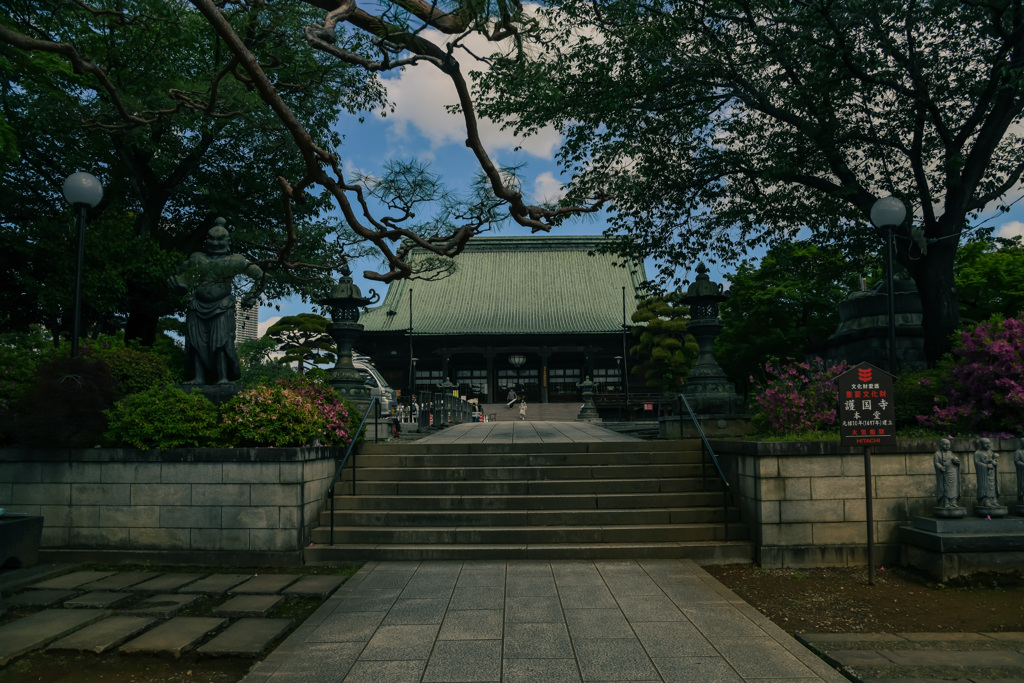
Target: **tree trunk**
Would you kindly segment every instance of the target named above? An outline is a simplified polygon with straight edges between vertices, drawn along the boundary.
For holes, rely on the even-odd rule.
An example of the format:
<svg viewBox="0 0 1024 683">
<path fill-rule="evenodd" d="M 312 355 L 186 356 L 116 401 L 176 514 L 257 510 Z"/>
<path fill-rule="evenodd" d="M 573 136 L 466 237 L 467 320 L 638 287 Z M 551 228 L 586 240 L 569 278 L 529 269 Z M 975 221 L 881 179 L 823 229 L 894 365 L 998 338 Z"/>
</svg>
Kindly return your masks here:
<svg viewBox="0 0 1024 683">
<path fill-rule="evenodd" d="M 943 239 L 929 244 L 927 255 L 911 263 L 909 270 L 916 284 L 922 304 L 925 351 L 925 356 L 929 367 L 935 367 L 944 355 L 952 349 L 952 334 L 958 329 L 960 321 L 953 269 L 953 263 L 957 245 L 957 239 Z"/>
</svg>

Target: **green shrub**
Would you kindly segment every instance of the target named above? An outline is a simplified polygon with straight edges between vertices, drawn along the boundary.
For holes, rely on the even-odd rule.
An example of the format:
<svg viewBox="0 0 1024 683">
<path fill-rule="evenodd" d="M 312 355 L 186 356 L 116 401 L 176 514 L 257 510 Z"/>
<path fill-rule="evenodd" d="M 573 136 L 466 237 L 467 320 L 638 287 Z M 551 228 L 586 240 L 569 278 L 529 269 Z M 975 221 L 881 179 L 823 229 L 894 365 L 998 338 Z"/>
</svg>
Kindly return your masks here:
<svg viewBox="0 0 1024 683">
<path fill-rule="evenodd" d="M 949 380 L 948 370 L 944 368 L 937 368 L 904 373 L 894 381 L 895 403 L 895 418 L 897 430 L 916 430 L 922 428 L 918 416 L 932 414 L 934 406 L 942 404 L 945 400 L 942 394 L 942 390 Z"/>
<path fill-rule="evenodd" d="M 83 355 L 99 359 L 106 363 L 115 382 L 119 393 L 124 396 L 140 392 L 156 386 L 165 386 L 175 383 L 175 377 L 164 357 L 152 351 L 130 346 L 125 346 L 120 336 L 105 336 L 97 340 L 87 342 L 83 350 Z"/>
<path fill-rule="evenodd" d="M 14 438 L 21 446 L 51 448 L 90 448 L 100 444 L 106 427 L 104 411 L 112 406 L 118 395 L 115 383 L 105 363 L 95 358 L 81 357 L 74 359 L 67 357 L 58 357 L 39 363 L 30 387 L 21 401 L 21 414 L 16 423 Z"/>
<path fill-rule="evenodd" d="M 316 409 L 312 402 L 300 395 L 279 385 L 254 387 L 243 391 L 222 406 L 222 421 L 219 440 L 222 445 L 240 447 L 271 446 L 279 447 L 313 445 L 326 430 L 326 419 Z"/>
<path fill-rule="evenodd" d="M 203 447 L 213 444 L 217 430 L 217 410 L 213 403 L 200 392 L 188 393 L 173 387 L 152 387 L 144 391 L 130 395 L 117 402 L 112 410 L 105 411 L 110 424 L 105 434 L 108 444 L 143 449 L 166 449 L 192 447 Z"/>
</svg>

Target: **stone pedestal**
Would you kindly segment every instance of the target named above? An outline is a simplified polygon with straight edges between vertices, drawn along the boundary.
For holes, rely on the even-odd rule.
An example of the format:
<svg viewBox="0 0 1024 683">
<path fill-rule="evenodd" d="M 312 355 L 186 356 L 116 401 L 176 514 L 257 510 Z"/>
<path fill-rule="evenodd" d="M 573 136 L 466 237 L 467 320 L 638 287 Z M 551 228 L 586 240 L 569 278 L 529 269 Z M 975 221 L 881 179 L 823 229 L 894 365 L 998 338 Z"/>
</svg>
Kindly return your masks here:
<svg viewBox="0 0 1024 683">
<path fill-rule="evenodd" d="M 371 400 L 370 390 L 365 384 L 363 379 L 352 363 L 352 348 L 355 340 L 363 330 L 363 325 L 352 322 L 333 322 L 326 327 L 328 333 L 335 342 L 337 349 L 336 355 L 337 359 L 335 367 L 329 371 L 330 377 L 329 383 L 340 395 L 356 404 L 360 411 L 365 412 Z"/>
<path fill-rule="evenodd" d="M 13 569 L 34 566 L 37 561 L 44 521 L 43 516 L 0 515 L 0 568 Z"/>
<path fill-rule="evenodd" d="M 1020 571 L 1024 566 L 1024 517 L 1010 517 L 987 519 L 970 518 L 958 519 L 943 519 L 931 517 L 916 517 L 910 526 L 900 527 L 900 539 L 902 543 L 901 564 L 921 569 L 940 581 L 981 572 L 1005 572 Z"/>
<path fill-rule="evenodd" d="M 961 519 L 966 517 L 966 508 L 961 506 L 937 507 L 932 508 L 932 516 L 937 518 L 948 519 Z"/>
<path fill-rule="evenodd" d="M 988 505 L 974 504 L 973 511 L 975 516 L 983 518 L 987 517 L 1000 518 L 1007 516 L 1009 512 L 1008 507 L 1000 505 Z"/>
</svg>

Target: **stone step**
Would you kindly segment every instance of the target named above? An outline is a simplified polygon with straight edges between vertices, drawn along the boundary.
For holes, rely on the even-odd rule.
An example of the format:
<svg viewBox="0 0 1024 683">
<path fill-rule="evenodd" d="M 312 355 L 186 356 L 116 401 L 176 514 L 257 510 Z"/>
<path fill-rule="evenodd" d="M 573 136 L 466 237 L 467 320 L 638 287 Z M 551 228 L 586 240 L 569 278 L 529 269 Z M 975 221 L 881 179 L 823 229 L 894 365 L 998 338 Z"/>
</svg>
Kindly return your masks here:
<svg viewBox="0 0 1024 683">
<path fill-rule="evenodd" d="M 610 543 L 640 543 L 714 541 L 725 541 L 724 524 L 689 524 L 629 525 L 602 526 L 586 525 L 536 527 L 531 526 L 489 527 L 410 527 L 338 526 L 334 527 L 334 543 L 363 545 L 370 544 L 488 544 L 507 545 L 511 544 Z M 330 528 L 319 527 L 313 530 L 311 538 L 314 544 L 330 543 Z M 745 525 L 729 524 L 730 540 L 744 540 L 748 533 Z"/>
<path fill-rule="evenodd" d="M 355 495 L 367 496 L 372 495 L 452 496 L 473 495 L 537 495 L 541 496 L 595 494 L 666 493 L 702 491 L 701 480 L 694 478 L 651 479 L 624 479 L 546 480 L 494 480 L 488 481 L 472 480 L 424 482 L 418 481 L 380 482 L 364 481 L 356 474 Z M 343 482 L 336 488 L 336 495 L 349 495 L 352 491 L 351 482 Z M 719 486 L 719 482 L 708 480 L 707 489 Z"/>
<path fill-rule="evenodd" d="M 478 511 L 444 510 L 336 511 L 334 515 L 334 527 L 351 526 L 409 527 L 448 526 L 454 527 L 557 526 L 661 525 L 667 524 L 720 523 L 723 518 L 723 509 L 718 507 L 578 510 L 483 510 Z M 330 525 L 330 513 L 321 516 L 320 524 Z M 730 520 L 737 520 L 737 511 L 731 510 Z"/>
<path fill-rule="evenodd" d="M 715 541 L 717 542 L 591 543 L 526 544 L 475 544 L 469 545 L 437 544 L 354 544 L 314 545 L 304 551 L 305 564 L 327 566 L 345 562 L 378 561 L 479 560 L 634 559 L 690 559 L 700 564 L 717 564 L 750 563 L 753 556 L 753 544 L 749 541 Z"/>
<path fill-rule="evenodd" d="M 559 466 L 610 466 L 671 465 L 682 464 L 701 465 L 702 456 L 699 450 L 679 451 L 643 451 L 580 453 L 434 453 L 427 454 L 389 453 L 360 453 L 355 456 L 357 467 L 536 467 Z M 707 467 L 713 467 L 708 460 Z"/>
<path fill-rule="evenodd" d="M 367 442 L 360 446 L 360 454 L 372 455 L 377 454 L 403 455 L 410 456 L 420 455 L 507 454 L 524 456 L 564 454 L 590 454 L 675 453 L 701 452 L 702 446 L 700 440 L 694 439 L 655 441 L 614 441 L 598 442 L 512 443 L 511 437 L 507 443 L 466 443 L 462 444 L 440 443 L 391 443 L 387 442 L 373 443 Z"/>
<path fill-rule="evenodd" d="M 458 510 L 463 511 L 486 510 L 580 510 L 609 509 L 622 510 L 652 508 L 666 508 L 696 506 L 722 506 L 722 491 L 689 491 L 666 493 L 629 493 L 581 494 L 540 496 L 534 495 L 359 495 L 355 496 L 343 495 L 350 489 L 340 490 L 334 498 L 335 511 L 350 510 L 418 510 L 422 511 L 439 510 Z M 324 524 L 328 519 L 329 509 L 324 512 Z"/>
<path fill-rule="evenodd" d="M 423 482 L 472 480 L 476 481 L 501 480 L 562 480 L 615 479 L 700 477 L 701 472 L 700 464 L 665 464 L 640 466 L 634 465 L 615 465 L 487 467 L 452 466 L 448 467 L 370 467 L 358 462 L 356 473 L 357 480 L 362 482 L 415 481 Z M 351 481 L 352 469 L 345 469 L 342 474 L 341 481 Z"/>
</svg>

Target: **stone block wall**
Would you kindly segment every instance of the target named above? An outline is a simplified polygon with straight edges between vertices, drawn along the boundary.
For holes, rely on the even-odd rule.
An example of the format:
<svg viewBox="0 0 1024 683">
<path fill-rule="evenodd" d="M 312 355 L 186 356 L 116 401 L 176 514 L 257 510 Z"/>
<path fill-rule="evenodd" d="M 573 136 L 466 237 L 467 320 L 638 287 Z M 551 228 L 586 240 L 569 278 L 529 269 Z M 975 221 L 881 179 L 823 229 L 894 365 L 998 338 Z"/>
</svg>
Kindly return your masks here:
<svg viewBox="0 0 1024 683">
<path fill-rule="evenodd" d="M 865 488 L 865 463 L 863 449 L 841 448 L 838 442 L 747 442 L 715 440 L 710 441 L 728 476 L 736 505 L 740 507 L 742 520 L 750 526 L 758 561 L 763 567 L 857 566 L 867 564 L 867 522 Z M 915 516 L 929 516 L 936 502 L 933 457 L 938 440 L 898 440 L 895 445 L 880 452 L 872 451 L 871 466 L 873 529 L 876 563 L 898 563 L 900 556 L 899 527 L 907 525 Z M 971 516 L 977 490 L 973 459 L 976 442 L 972 439 L 952 439 L 952 445 L 961 462 L 962 494 L 960 502 Z M 1016 439 L 992 439 L 993 448 L 998 454 L 1002 504 L 1013 505 L 1016 498 L 1016 472 L 1013 462 Z"/>
<path fill-rule="evenodd" d="M 0 507 L 45 518 L 39 558 L 43 561 L 127 561 L 156 558 L 166 562 L 240 565 L 301 564 L 302 549 L 309 544 L 310 532 L 325 504 L 326 490 L 335 473 L 337 450 L 322 448 L 186 449 L 147 452 L 128 449 L 46 450 L 0 449 Z"/>
</svg>

